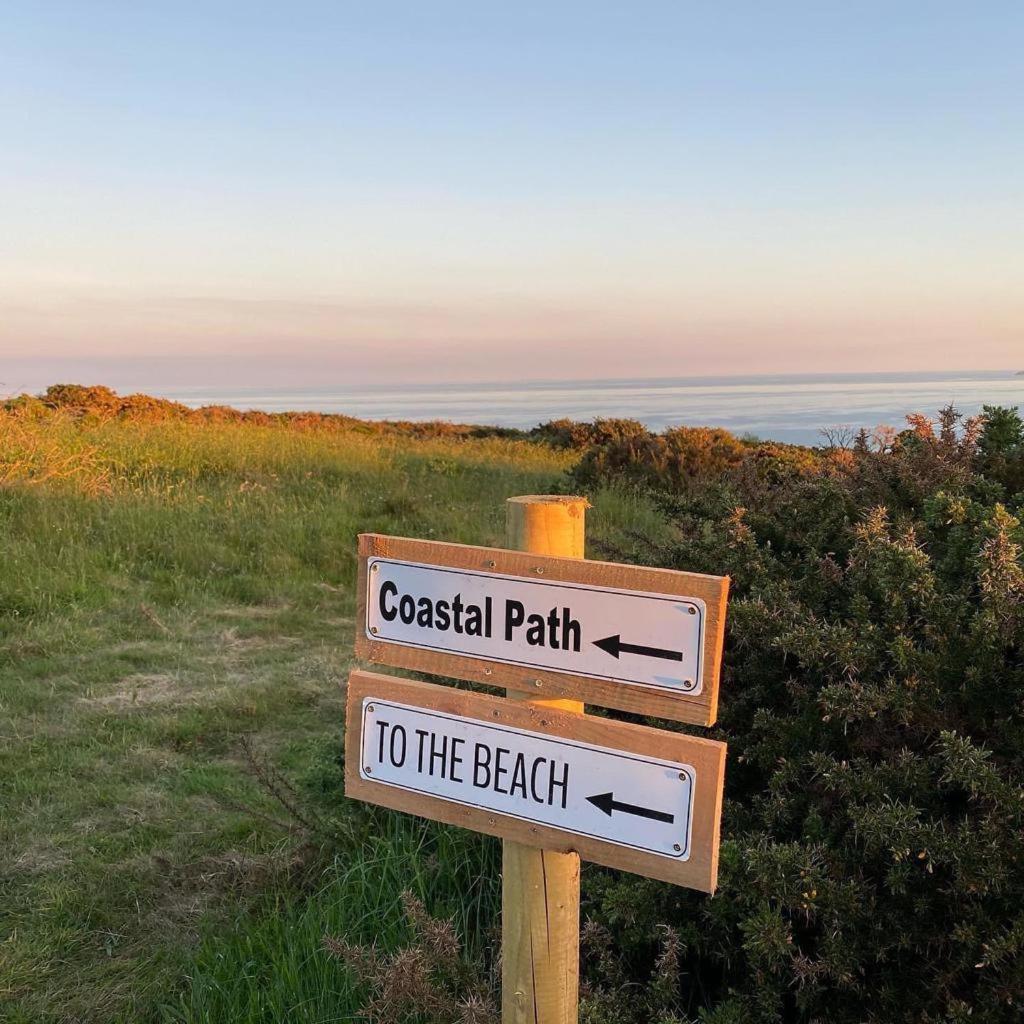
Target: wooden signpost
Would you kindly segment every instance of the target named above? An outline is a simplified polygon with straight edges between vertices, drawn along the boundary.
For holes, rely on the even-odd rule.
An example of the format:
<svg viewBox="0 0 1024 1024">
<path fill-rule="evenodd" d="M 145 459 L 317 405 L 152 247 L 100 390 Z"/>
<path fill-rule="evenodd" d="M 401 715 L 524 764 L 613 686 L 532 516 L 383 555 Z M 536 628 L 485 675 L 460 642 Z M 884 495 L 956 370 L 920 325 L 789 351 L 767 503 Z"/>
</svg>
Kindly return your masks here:
<svg viewBox="0 0 1024 1024">
<path fill-rule="evenodd" d="M 347 700 L 346 795 L 503 838 L 502 1024 L 571 1024 L 578 1019 L 579 858 L 708 892 L 716 886 L 726 744 L 584 714 L 584 702 L 706 726 L 716 719 L 728 578 L 583 560 L 585 499 L 547 496 L 508 499 L 508 551 L 366 534 L 361 536 L 356 653 L 368 661 L 507 688 L 505 698 L 357 670 L 350 675 Z"/>
</svg>

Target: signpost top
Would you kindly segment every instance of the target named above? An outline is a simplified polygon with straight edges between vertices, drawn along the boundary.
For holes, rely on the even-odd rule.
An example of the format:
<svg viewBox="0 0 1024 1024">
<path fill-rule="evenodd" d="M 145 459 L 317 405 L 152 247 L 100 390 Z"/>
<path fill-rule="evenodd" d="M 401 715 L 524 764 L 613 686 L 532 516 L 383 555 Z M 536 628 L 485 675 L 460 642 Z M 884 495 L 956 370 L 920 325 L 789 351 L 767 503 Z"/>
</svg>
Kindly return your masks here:
<svg viewBox="0 0 1024 1024">
<path fill-rule="evenodd" d="M 359 537 L 360 569 L 356 653 L 369 661 L 510 688 L 541 698 L 562 698 L 697 724 L 712 724 L 716 714 L 728 578 L 507 550 L 366 534 Z"/>
</svg>

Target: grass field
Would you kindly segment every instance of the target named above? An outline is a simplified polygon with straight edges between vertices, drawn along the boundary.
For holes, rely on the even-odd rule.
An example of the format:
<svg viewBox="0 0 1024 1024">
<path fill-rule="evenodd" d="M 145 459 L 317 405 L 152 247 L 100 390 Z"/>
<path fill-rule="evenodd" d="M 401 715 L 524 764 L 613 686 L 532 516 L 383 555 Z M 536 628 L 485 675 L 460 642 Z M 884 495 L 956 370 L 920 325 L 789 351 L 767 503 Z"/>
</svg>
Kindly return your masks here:
<svg viewBox="0 0 1024 1024">
<path fill-rule="evenodd" d="M 417 440 L 358 432 L 311 432 L 247 425 L 16 420 L 0 416 L 0 1018 L 11 1022 L 90 1021 L 325 1021 L 350 1019 L 361 1002 L 346 973 L 319 948 L 324 931 L 391 945 L 404 935 L 397 894 L 410 887 L 441 913 L 456 913 L 474 950 L 490 943 L 495 901 L 495 844 L 473 835 L 344 805 L 339 795 L 343 679 L 352 661 L 356 533 L 369 530 L 470 543 L 501 544 L 506 496 L 559 489 L 571 456 L 524 440 Z M 596 494 L 588 532 L 596 551 L 625 534 L 660 528 L 653 513 L 615 492 Z M 296 816 L 271 795 L 277 772 L 297 791 Z"/>
</svg>

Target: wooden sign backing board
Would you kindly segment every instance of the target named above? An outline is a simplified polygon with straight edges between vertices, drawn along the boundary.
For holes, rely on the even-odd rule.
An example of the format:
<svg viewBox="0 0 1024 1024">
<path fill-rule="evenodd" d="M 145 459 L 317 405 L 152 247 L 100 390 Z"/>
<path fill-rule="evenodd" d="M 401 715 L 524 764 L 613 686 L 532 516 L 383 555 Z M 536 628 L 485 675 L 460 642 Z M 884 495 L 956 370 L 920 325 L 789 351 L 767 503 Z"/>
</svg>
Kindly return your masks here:
<svg viewBox="0 0 1024 1024">
<path fill-rule="evenodd" d="M 544 849 L 577 853 L 585 860 L 711 893 L 716 885 L 726 745 L 719 742 L 371 672 L 353 671 L 347 686 L 345 796 Z"/>
<path fill-rule="evenodd" d="M 729 578 L 589 560 L 543 556 L 508 550 L 366 534 L 360 535 L 356 655 L 366 661 L 521 691 L 537 698 L 570 699 L 638 714 L 702 725 L 715 723 Z M 437 649 L 437 631 L 421 630 L 422 639 L 414 638 L 415 623 L 406 631 L 388 629 L 390 640 L 370 632 L 380 626 L 380 609 L 371 600 L 370 568 L 376 564 L 387 573 L 436 578 L 446 569 L 452 577 L 451 591 L 469 588 L 501 594 L 537 590 L 533 609 L 565 611 L 565 622 L 548 624 L 554 644 L 568 635 L 577 648 L 577 658 L 558 657 L 558 652 L 534 648 L 538 664 L 526 664 L 522 646 L 505 661 L 497 643 L 471 654 Z M 599 623 L 595 633 L 586 617 L 573 621 L 568 608 L 578 600 L 594 608 Z M 467 651 L 485 647 L 463 637 L 458 640 Z M 679 624 L 669 639 L 665 626 L 674 614 Z M 388 595 L 392 613 L 401 594 Z M 500 596 L 495 599 L 495 615 L 503 608 Z M 679 642 L 699 635 L 699 641 Z M 456 639 L 450 631 L 445 642 Z"/>
</svg>

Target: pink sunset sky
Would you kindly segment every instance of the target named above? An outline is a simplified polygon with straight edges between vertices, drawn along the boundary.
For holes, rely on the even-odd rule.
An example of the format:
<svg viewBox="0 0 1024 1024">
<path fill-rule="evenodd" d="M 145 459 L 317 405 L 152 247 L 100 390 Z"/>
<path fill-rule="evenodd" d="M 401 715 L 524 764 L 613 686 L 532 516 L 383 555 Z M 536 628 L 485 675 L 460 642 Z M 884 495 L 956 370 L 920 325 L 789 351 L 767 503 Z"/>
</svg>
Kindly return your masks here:
<svg viewBox="0 0 1024 1024">
<path fill-rule="evenodd" d="M 127 13 L 57 4 L 15 13 L 0 48 L 4 157 L 0 170 L 0 391 L 31 389 L 62 378 L 132 387 L 229 383 L 239 385 L 905 370 L 1024 369 L 1024 147 L 1020 127 L 1022 17 L 1016 5 L 859 5 L 856 12 L 811 5 L 690 10 L 684 5 L 518 5 L 504 9 L 444 3 L 431 11 L 410 3 L 374 10 L 333 5 L 195 5 Z"/>
</svg>

